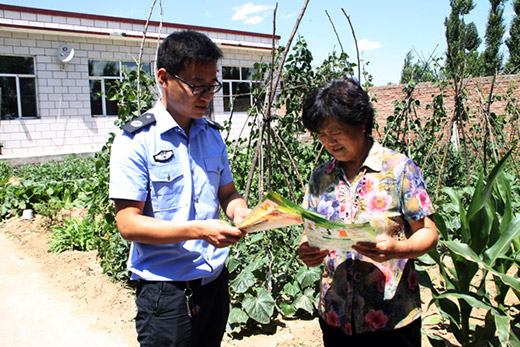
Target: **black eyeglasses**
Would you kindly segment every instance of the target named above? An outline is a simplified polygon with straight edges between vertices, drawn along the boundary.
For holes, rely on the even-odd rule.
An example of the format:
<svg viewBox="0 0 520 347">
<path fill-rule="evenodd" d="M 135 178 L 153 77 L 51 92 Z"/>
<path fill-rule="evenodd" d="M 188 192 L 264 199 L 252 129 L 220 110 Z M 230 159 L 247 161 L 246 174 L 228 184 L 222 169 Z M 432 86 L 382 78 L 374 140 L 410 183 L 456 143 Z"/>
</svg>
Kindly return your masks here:
<svg viewBox="0 0 520 347">
<path fill-rule="evenodd" d="M 222 83 L 216 80 L 214 85 L 210 85 L 200 86 L 193 85 L 179 77 L 178 75 L 172 74 L 172 76 L 180 81 L 186 85 L 192 90 L 192 94 L 195 95 L 201 95 L 207 93 L 214 94 L 219 91 L 220 91 L 222 87 Z"/>
</svg>

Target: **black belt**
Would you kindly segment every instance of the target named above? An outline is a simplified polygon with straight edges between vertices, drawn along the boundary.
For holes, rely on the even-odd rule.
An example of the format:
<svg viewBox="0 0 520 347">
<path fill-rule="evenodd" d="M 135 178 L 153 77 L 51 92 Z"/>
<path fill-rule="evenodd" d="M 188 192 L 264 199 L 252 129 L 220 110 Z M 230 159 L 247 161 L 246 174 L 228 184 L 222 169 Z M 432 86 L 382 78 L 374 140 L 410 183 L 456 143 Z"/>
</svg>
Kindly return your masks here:
<svg viewBox="0 0 520 347">
<path fill-rule="evenodd" d="M 201 287 L 202 285 L 202 279 L 196 279 L 188 281 L 152 281 L 141 279 L 140 279 L 136 281 L 136 285 L 141 287 L 145 285 L 146 284 L 154 284 L 163 283 L 163 286 L 174 286 L 178 288 L 184 288 L 191 287 L 189 288 Z"/>
</svg>

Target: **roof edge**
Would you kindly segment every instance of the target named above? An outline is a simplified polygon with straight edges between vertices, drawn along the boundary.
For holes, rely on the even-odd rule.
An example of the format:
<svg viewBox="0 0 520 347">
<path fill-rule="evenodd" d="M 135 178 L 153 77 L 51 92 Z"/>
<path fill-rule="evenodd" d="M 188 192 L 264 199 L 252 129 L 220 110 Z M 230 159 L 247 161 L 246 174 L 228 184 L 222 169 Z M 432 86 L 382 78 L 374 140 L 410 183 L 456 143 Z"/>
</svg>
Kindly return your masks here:
<svg viewBox="0 0 520 347">
<path fill-rule="evenodd" d="M 0 4 L 0 10 L 5 10 L 19 12 L 38 14 L 60 16 L 96 20 L 101 20 L 125 23 L 146 25 L 146 20 L 110 16 L 100 15 L 96 15 L 72 12 L 26 7 L 13 5 Z M 161 26 L 171 28 L 204 31 L 208 31 L 229 34 L 245 35 L 263 38 L 272 38 L 274 35 L 260 33 L 243 31 L 227 29 L 207 27 L 163 22 Z M 159 26 L 162 23 L 155 21 L 149 21 L 149 25 Z M 275 40 L 280 40 L 280 35 L 275 35 Z"/>
</svg>

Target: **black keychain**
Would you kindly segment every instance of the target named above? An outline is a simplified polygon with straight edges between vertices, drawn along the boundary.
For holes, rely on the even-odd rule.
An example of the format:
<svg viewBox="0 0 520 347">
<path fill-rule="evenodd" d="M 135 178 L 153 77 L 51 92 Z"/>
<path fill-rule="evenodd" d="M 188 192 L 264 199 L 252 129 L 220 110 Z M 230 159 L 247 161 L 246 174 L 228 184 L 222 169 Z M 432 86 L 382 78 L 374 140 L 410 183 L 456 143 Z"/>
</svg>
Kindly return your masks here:
<svg viewBox="0 0 520 347">
<path fill-rule="evenodd" d="M 193 293 L 192 289 L 189 287 L 189 283 L 187 281 L 186 283 L 186 287 L 184 290 L 184 294 L 186 302 L 187 313 L 190 318 L 192 318 L 196 316 L 196 310 L 195 305 L 192 299 Z"/>
</svg>

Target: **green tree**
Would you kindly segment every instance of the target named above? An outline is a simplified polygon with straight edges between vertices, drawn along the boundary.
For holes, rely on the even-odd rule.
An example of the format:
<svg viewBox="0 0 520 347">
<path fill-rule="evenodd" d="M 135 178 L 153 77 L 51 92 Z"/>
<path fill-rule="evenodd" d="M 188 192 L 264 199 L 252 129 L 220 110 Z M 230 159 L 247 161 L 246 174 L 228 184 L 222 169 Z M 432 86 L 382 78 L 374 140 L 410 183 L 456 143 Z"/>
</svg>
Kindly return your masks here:
<svg viewBox="0 0 520 347">
<path fill-rule="evenodd" d="M 500 52 L 500 49 L 505 31 L 505 26 L 503 16 L 505 0 L 490 0 L 491 8 L 489 14 L 485 37 L 485 42 L 486 46 L 485 50 L 481 56 L 480 74 L 484 76 L 491 76 L 501 72 L 503 63 L 503 56 Z"/>
<path fill-rule="evenodd" d="M 518 16 L 520 13 L 520 0 L 513 0 L 513 7 L 515 12 L 515 16 L 512 20 L 509 32 L 510 36 L 505 41 L 506 46 L 508 47 L 509 53 L 509 57 L 508 61 L 506 65 L 506 71 L 509 73 L 517 73 L 520 68 L 520 19 Z"/>
<path fill-rule="evenodd" d="M 446 64 L 445 68 L 448 76 L 458 75 L 462 77 L 471 75 L 478 71 L 478 52 L 477 50 L 481 43 L 481 39 L 479 38 L 478 31 L 474 23 L 465 24 L 464 16 L 474 9 L 475 3 L 471 0 L 450 0 L 450 4 L 452 11 L 447 19 L 445 19 L 446 37 L 448 48 L 446 55 Z"/>
<path fill-rule="evenodd" d="M 405 57 L 401 75 L 400 83 L 405 84 L 411 81 L 420 82 L 430 82 L 435 80 L 435 72 L 430 66 L 429 62 L 424 62 L 420 61 L 416 62 L 413 62 L 414 58 L 412 51 L 409 51 Z"/>
<path fill-rule="evenodd" d="M 480 56 L 478 50 L 479 47 L 482 41 L 479 36 L 478 31 L 475 24 L 472 22 L 466 25 L 465 39 L 466 59 L 466 70 L 469 76 L 476 76 L 480 75 L 480 64 L 479 60 Z"/>
</svg>

